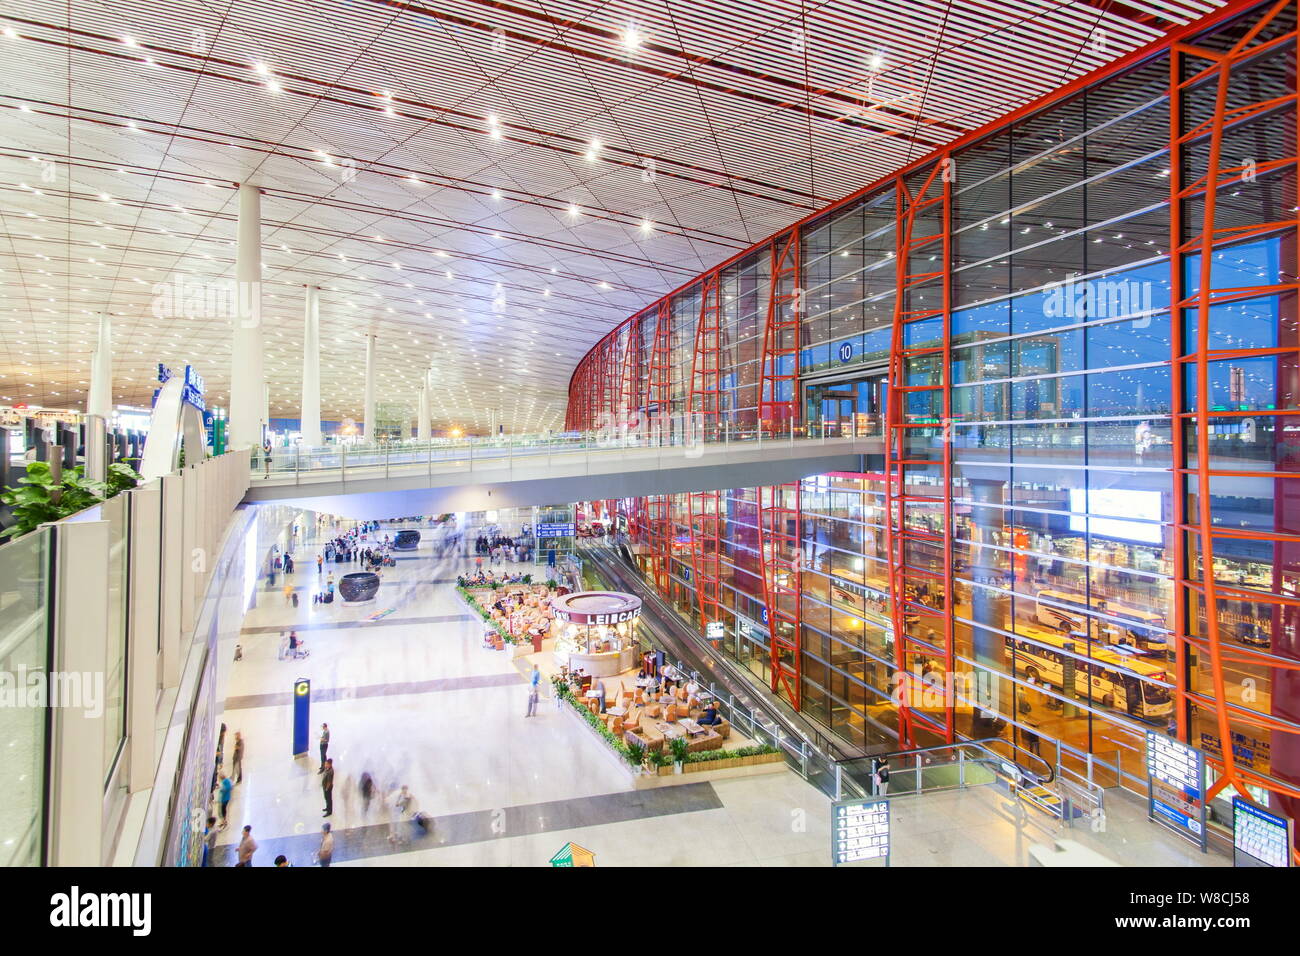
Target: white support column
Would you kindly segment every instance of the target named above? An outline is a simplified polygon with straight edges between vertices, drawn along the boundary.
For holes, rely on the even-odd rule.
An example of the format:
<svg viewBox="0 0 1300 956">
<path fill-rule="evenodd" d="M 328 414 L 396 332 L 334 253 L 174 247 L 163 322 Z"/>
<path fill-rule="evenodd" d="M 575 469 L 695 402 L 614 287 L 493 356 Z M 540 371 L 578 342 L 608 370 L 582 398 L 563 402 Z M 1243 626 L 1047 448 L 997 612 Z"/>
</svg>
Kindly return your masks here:
<svg viewBox="0 0 1300 956">
<path fill-rule="evenodd" d="M 314 286 L 306 286 L 306 304 L 300 422 L 301 442 L 304 447 L 315 447 L 322 445 L 320 393 L 319 304 L 319 288 Z"/>
<path fill-rule="evenodd" d="M 376 334 L 372 331 L 366 333 L 366 349 L 363 417 L 364 423 L 364 437 L 367 442 L 376 442 L 375 375 L 376 353 Z"/>
<path fill-rule="evenodd" d="M 233 337 L 229 402 L 228 445 L 230 449 L 250 448 L 262 443 L 262 423 L 266 401 L 261 314 L 261 254 L 260 189 L 246 183 L 240 185 L 235 277 L 238 308 Z"/>
<path fill-rule="evenodd" d="M 97 346 L 91 360 L 90 382 L 87 394 L 87 414 L 101 416 L 107 422 L 111 421 L 113 409 L 112 374 L 112 344 L 111 315 L 106 311 L 100 313 Z"/>
<path fill-rule="evenodd" d="M 417 433 L 418 441 L 425 442 L 430 441 L 430 420 L 427 382 L 420 385 L 418 392 Z"/>
</svg>

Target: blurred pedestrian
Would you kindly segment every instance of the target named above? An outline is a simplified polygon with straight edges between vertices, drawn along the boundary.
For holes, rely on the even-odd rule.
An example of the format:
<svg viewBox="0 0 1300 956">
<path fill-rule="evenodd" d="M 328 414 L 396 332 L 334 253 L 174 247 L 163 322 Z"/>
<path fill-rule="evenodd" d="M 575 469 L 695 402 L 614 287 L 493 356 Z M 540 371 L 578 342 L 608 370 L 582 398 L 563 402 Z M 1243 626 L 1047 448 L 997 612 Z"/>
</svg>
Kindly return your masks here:
<svg viewBox="0 0 1300 956">
<path fill-rule="evenodd" d="M 363 772 L 360 778 L 359 784 L 359 788 L 363 804 L 363 815 L 368 815 L 370 805 L 375 793 L 376 787 L 373 777 L 369 772 Z"/>
<path fill-rule="evenodd" d="M 240 732 L 236 730 L 232 759 L 231 773 L 234 778 L 234 782 L 237 784 L 242 782 L 242 761 L 244 753 L 244 741 Z"/>
</svg>

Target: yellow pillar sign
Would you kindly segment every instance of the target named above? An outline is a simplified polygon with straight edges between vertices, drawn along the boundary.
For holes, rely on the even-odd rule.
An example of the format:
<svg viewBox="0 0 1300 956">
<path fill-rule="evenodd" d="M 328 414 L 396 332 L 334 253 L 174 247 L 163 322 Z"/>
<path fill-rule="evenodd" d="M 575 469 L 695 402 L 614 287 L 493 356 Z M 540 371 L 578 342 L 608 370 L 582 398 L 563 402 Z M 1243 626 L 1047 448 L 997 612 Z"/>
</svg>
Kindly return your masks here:
<svg viewBox="0 0 1300 956">
<path fill-rule="evenodd" d="M 553 867 L 595 867 L 595 856 L 593 852 L 569 841 L 549 861 Z"/>
</svg>

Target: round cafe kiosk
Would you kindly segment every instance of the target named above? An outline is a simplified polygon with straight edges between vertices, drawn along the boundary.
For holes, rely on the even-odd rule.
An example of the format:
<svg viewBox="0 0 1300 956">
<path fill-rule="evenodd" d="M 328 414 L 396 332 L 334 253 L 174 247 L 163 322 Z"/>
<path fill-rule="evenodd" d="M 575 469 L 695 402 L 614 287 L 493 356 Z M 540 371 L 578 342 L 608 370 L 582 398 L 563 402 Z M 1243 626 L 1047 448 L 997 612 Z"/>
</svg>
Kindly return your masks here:
<svg viewBox="0 0 1300 956">
<path fill-rule="evenodd" d="M 551 603 L 561 630 L 554 647 L 555 662 L 560 668 L 567 667 L 572 673 L 580 670 L 594 677 L 614 676 L 635 666 L 637 658 L 635 627 L 641 608 L 641 600 L 633 595 L 618 592 L 584 591 L 554 597 Z"/>
</svg>

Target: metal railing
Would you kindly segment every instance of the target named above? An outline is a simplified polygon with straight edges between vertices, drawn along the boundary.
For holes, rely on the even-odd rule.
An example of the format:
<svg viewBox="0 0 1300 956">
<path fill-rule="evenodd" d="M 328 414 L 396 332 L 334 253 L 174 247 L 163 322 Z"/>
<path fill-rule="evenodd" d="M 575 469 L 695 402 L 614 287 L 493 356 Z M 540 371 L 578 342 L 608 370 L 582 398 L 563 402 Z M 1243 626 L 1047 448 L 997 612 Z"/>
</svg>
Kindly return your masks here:
<svg viewBox="0 0 1300 956">
<path fill-rule="evenodd" d="M 1004 737 L 993 737 L 978 740 L 962 741 L 839 761 L 836 766 L 837 778 L 842 783 L 848 781 L 869 794 L 873 791 L 872 774 L 876 762 L 887 758 L 889 763 L 888 796 L 909 795 L 962 788 L 990 783 L 1000 778 L 1021 785 L 1039 785 L 1051 782 L 1056 777 L 1052 764 L 1040 756 L 1019 751 Z"/>
<path fill-rule="evenodd" d="M 733 445 L 760 447 L 776 444 L 844 444 L 867 440 L 869 436 L 852 437 L 821 430 L 792 428 L 783 432 L 725 427 L 712 430 L 686 428 L 647 432 L 630 429 L 612 429 L 574 435 L 554 436 L 527 435 L 315 446 L 273 446 L 269 457 L 263 448 L 249 449 L 251 474 L 280 483 L 377 478 L 466 471 L 478 468 L 514 468 L 516 460 L 531 465 L 577 464 L 583 461 L 590 467 L 593 455 L 606 459 L 613 453 L 632 450 L 659 451 L 661 456 L 638 456 L 636 468 L 662 466 L 663 452 L 671 450 L 670 460 L 677 464 L 681 456 L 703 455 L 706 449 L 725 451 Z"/>
</svg>

